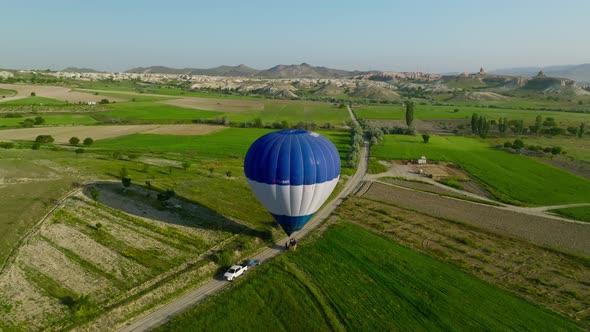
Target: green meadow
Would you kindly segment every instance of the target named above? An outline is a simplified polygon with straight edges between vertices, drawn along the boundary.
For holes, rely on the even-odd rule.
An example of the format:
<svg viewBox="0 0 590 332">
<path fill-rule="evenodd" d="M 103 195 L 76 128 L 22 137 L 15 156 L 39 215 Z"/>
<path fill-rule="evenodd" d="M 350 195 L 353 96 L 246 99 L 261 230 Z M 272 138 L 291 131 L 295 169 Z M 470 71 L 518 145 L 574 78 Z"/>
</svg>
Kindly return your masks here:
<svg viewBox="0 0 590 332">
<path fill-rule="evenodd" d="M 222 113 L 219 112 L 188 109 L 175 106 L 152 102 L 126 102 L 122 103 L 107 104 L 110 111 L 99 112 L 94 115 L 100 119 L 121 120 L 125 120 L 129 121 L 136 120 L 142 120 L 152 122 L 165 123 L 186 122 L 190 122 L 197 119 L 209 119 L 217 117 L 221 117 Z"/>
<path fill-rule="evenodd" d="M 34 96 L 36 97 L 30 97 L 3 102 L 0 103 L 0 106 L 21 106 L 34 105 L 53 106 L 66 105 L 67 103 L 59 100 L 43 97 Z"/>
<path fill-rule="evenodd" d="M 468 275 L 457 268 L 401 246 L 391 240 L 375 234 L 351 223 L 341 223 L 333 226 L 311 243 L 304 243 L 298 251 L 283 255 L 238 281 L 229 290 L 186 312 L 157 330 L 162 331 L 187 331 L 197 327 L 201 330 L 228 330 L 236 326 L 245 331 L 275 330 L 280 331 L 322 331 L 326 330 L 379 331 L 385 330 L 404 331 L 432 331 L 451 330 L 474 331 L 484 330 L 569 331 L 581 330 L 575 323 Z"/>
<path fill-rule="evenodd" d="M 567 172 L 545 164 L 531 158 L 511 153 L 494 148 L 484 141 L 477 139 L 465 137 L 445 136 L 432 136 L 429 143 L 423 143 L 421 136 L 386 135 L 382 144 L 375 146 L 371 152 L 374 157 L 384 160 L 407 159 L 416 159 L 423 155 L 432 160 L 452 162 L 457 164 L 474 177 L 488 189 L 498 198 L 507 202 L 537 205 L 549 205 L 573 203 L 584 203 L 590 201 L 590 181 Z"/>
<path fill-rule="evenodd" d="M 581 206 L 579 207 L 565 208 L 561 209 L 551 210 L 551 212 L 553 212 L 568 218 L 580 221 L 586 222 L 590 222 L 590 206 Z"/>
<path fill-rule="evenodd" d="M 231 121 L 236 122 L 253 122 L 256 118 L 260 118 L 265 123 L 270 124 L 274 122 L 286 121 L 292 125 L 301 121 L 308 122 L 314 122 L 319 126 L 328 123 L 340 126 L 347 121 L 350 121 L 350 117 L 346 108 L 340 108 L 332 104 L 326 103 L 305 103 L 265 103 L 264 110 L 258 111 L 250 111 L 231 113 L 226 114 Z"/>
<path fill-rule="evenodd" d="M 28 115 L 24 117 L 20 118 L 0 118 L 0 126 L 14 127 L 18 127 L 26 119 L 30 119 L 34 120 L 38 116 L 42 116 L 45 120 L 44 125 L 65 125 L 69 124 L 82 125 L 91 125 L 99 122 L 94 119 L 88 115 L 64 114 L 56 115 L 52 115 L 38 114 L 36 115 Z"/>
<path fill-rule="evenodd" d="M 528 123 L 532 123 L 539 114 L 544 118 L 553 117 L 559 123 L 563 125 L 578 125 L 582 122 L 586 121 L 590 121 L 590 114 L 569 112 L 553 111 L 488 108 L 469 106 L 448 106 L 420 105 L 415 105 L 414 119 L 470 119 L 473 113 L 486 116 L 490 120 L 495 120 L 506 117 L 510 120 L 523 120 Z M 360 105 L 354 108 L 357 117 L 367 119 L 381 119 L 400 120 L 405 119 L 405 109 L 402 105 L 380 106 L 365 106 Z"/>
</svg>

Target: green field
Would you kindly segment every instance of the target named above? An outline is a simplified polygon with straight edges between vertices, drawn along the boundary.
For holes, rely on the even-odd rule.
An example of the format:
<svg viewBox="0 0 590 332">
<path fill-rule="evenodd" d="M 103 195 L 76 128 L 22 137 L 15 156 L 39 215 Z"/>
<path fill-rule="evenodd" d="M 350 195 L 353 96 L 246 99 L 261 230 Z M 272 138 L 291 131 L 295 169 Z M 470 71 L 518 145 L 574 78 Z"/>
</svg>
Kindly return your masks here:
<svg viewBox="0 0 590 332">
<path fill-rule="evenodd" d="M 3 89 L 0 88 L 0 98 L 11 97 L 15 95 L 16 95 L 16 91 L 13 90 Z"/>
<path fill-rule="evenodd" d="M 100 118 L 105 118 L 123 120 L 141 120 L 161 123 L 188 122 L 198 119 L 208 119 L 221 117 L 222 113 L 218 112 L 189 109 L 152 102 L 126 102 L 122 103 L 107 104 L 112 111 L 108 111 L 97 113 L 96 116 Z"/>
<path fill-rule="evenodd" d="M 271 327 L 278 331 L 321 330 L 344 330 L 367 331 L 393 330 L 412 331 L 459 330 L 471 331 L 480 330 L 498 331 L 503 330 L 581 330 L 574 323 L 470 276 L 453 266 L 437 261 L 349 223 L 334 225 L 314 242 L 302 247 L 300 251 L 284 255 L 239 281 L 228 291 L 199 306 L 192 309 L 160 328 L 161 331 L 187 331 L 197 326 L 204 330 L 225 330 L 238 325 L 240 330 L 253 331 L 266 330 Z"/>
<path fill-rule="evenodd" d="M 372 155 L 383 160 L 408 159 L 416 159 L 423 155 L 431 160 L 446 161 L 456 163 L 478 180 L 498 198 L 504 201 L 515 203 L 519 202 L 536 205 L 547 205 L 590 202 L 590 181 L 542 163 L 531 158 L 513 154 L 493 148 L 484 141 L 465 137 L 443 136 L 431 136 L 430 143 L 424 144 L 421 137 L 415 136 L 386 135 L 383 142 L 372 149 Z"/>
<path fill-rule="evenodd" d="M 546 147 L 554 147 L 556 146 L 561 147 L 567 152 L 567 156 L 590 163 L 590 135 L 586 135 L 581 138 L 570 136 L 555 136 L 551 137 L 537 136 L 525 136 L 521 137 L 525 145 L 525 146 L 532 145 Z M 509 138 L 490 138 L 489 141 L 494 144 L 502 144 L 507 141 L 513 141 Z"/>
<path fill-rule="evenodd" d="M 449 106 L 419 105 L 415 105 L 414 119 L 470 119 L 473 113 L 477 113 L 481 115 L 485 115 L 489 120 L 502 118 L 506 117 L 510 120 L 523 120 L 527 123 L 533 123 L 537 115 L 541 115 L 544 118 L 551 117 L 555 118 L 557 122 L 563 126 L 574 125 L 578 125 L 582 122 L 586 121 L 590 121 L 590 114 L 554 111 L 507 109 L 487 108 L 468 106 Z M 402 105 L 380 106 L 365 106 L 360 105 L 354 108 L 357 117 L 367 119 L 383 119 L 400 120 L 405 119 L 405 109 Z M 456 109 L 460 110 L 457 112 L 453 111 Z"/>
<path fill-rule="evenodd" d="M 552 210 L 550 211 L 566 217 L 572 219 L 585 222 L 590 222 L 590 206 L 582 206 L 580 207 L 565 208 L 561 209 Z"/>
<path fill-rule="evenodd" d="M 49 98 L 34 96 L 36 97 L 29 97 L 21 99 L 13 100 L 5 102 L 0 102 L 0 106 L 17 106 L 36 105 L 53 106 L 62 105 L 66 105 L 67 103 L 63 101 L 58 100 Z"/>
<path fill-rule="evenodd" d="M 66 125 L 70 124 L 81 125 L 91 125 L 99 122 L 94 119 L 88 115 L 65 114 L 57 115 L 50 115 L 39 114 L 35 115 L 28 115 L 24 117 L 20 118 L 0 118 L 0 126 L 14 127 L 18 127 L 25 119 L 33 119 L 38 116 L 44 117 L 45 121 L 44 125 Z"/>
<path fill-rule="evenodd" d="M 117 93 L 105 92 L 98 92 L 98 96 L 103 96 L 107 98 L 119 98 L 126 99 L 130 101 L 141 102 L 152 102 L 166 100 L 171 99 L 171 97 L 165 97 L 151 96 L 132 94 Z M 80 89 L 80 92 L 88 93 L 88 91 L 81 91 Z"/>
<path fill-rule="evenodd" d="M 196 136 L 158 135 L 148 134 L 136 134 L 115 138 L 97 141 L 93 146 L 97 148 L 116 149 L 132 151 L 177 152 L 190 152 L 191 154 L 224 157 L 230 156 L 235 157 L 244 157 L 249 146 L 259 137 L 274 130 L 253 128 L 229 128 L 208 135 Z M 348 132 L 344 131 L 317 131 L 328 138 L 335 144 L 339 151 L 341 158 L 345 158 L 346 153 L 349 147 L 350 139 Z"/>
<path fill-rule="evenodd" d="M 293 125 L 301 121 L 308 122 L 314 122 L 319 126 L 328 123 L 335 125 L 341 125 L 351 119 L 346 108 L 340 108 L 331 104 L 325 103 L 265 103 L 263 111 L 249 111 L 226 114 L 231 121 L 236 122 L 253 122 L 255 118 L 260 118 L 264 123 L 269 124 L 276 122 L 286 121 Z"/>
</svg>

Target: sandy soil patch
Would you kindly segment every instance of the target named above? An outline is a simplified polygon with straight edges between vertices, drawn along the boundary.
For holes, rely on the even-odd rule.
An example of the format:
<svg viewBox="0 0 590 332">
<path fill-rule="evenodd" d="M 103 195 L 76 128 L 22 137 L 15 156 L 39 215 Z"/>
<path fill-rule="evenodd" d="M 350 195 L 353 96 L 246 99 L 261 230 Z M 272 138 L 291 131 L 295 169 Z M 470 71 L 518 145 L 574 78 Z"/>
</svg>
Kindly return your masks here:
<svg viewBox="0 0 590 332">
<path fill-rule="evenodd" d="M 196 125 L 138 125 L 94 126 L 74 126 L 52 127 L 29 128 L 0 130 L 0 140 L 34 140 L 39 135 L 52 135 L 56 143 L 67 143 L 71 137 L 76 136 L 82 140 L 87 137 L 91 137 L 95 140 L 105 139 L 139 133 L 152 134 L 191 135 L 204 135 L 224 129 L 220 126 Z"/>
<path fill-rule="evenodd" d="M 466 180 L 470 179 L 467 173 L 466 173 L 453 164 L 440 162 L 442 163 L 435 164 L 415 165 L 412 167 L 414 172 L 421 174 L 420 170 L 426 174 L 430 174 L 434 180 L 451 178 L 453 179 Z"/>
<path fill-rule="evenodd" d="M 140 133 L 147 134 L 172 135 L 186 136 L 205 135 L 219 131 L 226 128 L 223 126 L 210 125 L 196 124 L 180 124 L 178 125 L 161 125 L 156 128 L 149 130 L 143 131 Z"/>
<path fill-rule="evenodd" d="M 36 241 L 23 247 L 19 254 L 19 262 L 25 262 L 31 265 L 44 274 L 57 281 L 67 288 L 79 294 L 98 293 L 107 293 L 113 291 L 108 281 L 97 276 L 94 276 L 88 273 L 76 263 L 70 260 L 62 253 L 44 241 Z"/>
<path fill-rule="evenodd" d="M 4 314 L 0 310 L 0 318 L 8 322 L 25 323 L 39 328 L 42 326 L 34 324 L 43 322 L 46 317 L 56 315 L 63 315 L 64 306 L 59 305 L 55 299 L 48 297 L 39 289 L 26 278 L 24 273 L 17 265 L 13 264 L 0 280 L 0 299 L 9 301 L 14 304 L 9 314 Z"/>
<path fill-rule="evenodd" d="M 0 84 L 0 88 L 17 91 L 16 95 L 12 97 L 2 98 L 0 102 L 4 102 L 14 100 L 30 97 L 31 93 L 34 92 L 36 96 L 50 98 L 63 101 L 67 101 L 71 103 L 86 102 L 98 102 L 106 97 L 100 96 L 89 93 L 74 91 L 70 88 L 54 86 L 31 85 L 11 84 Z M 114 101 L 119 102 L 126 101 L 126 99 L 109 97 L 109 101 Z"/>
<path fill-rule="evenodd" d="M 499 233 L 558 248 L 587 255 L 590 254 L 590 228 L 587 224 L 575 223 L 515 212 L 503 207 L 495 207 L 418 192 L 377 183 L 373 183 L 363 197 L 373 199 L 405 208 L 413 209 L 441 217 L 459 221 Z"/>
<path fill-rule="evenodd" d="M 57 244 L 58 245 L 75 253 L 84 259 L 96 265 L 96 266 L 120 280 L 125 281 L 130 279 L 136 281 L 143 278 L 147 272 L 145 268 L 134 262 L 119 255 L 110 249 L 99 244 L 89 237 L 72 228 L 60 223 L 56 222 L 41 230 L 41 234 Z"/>
<path fill-rule="evenodd" d="M 186 97 L 184 98 L 161 101 L 162 103 L 185 108 L 213 111 L 232 112 L 239 112 L 255 110 L 264 110 L 264 102 L 262 101 L 228 99 L 201 98 L 192 97 Z"/>
</svg>

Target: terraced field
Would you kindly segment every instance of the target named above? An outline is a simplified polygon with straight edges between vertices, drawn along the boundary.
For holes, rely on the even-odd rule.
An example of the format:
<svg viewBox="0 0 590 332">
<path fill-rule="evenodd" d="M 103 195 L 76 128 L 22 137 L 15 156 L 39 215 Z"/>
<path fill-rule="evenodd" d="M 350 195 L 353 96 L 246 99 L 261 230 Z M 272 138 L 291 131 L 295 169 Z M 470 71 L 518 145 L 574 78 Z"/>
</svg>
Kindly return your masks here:
<svg viewBox="0 0 590 332">
<path fill-rule="evenodd" d="M 0 319 L 9 326 L 26 329 L 62 329 L 76 325 L 116 307 L 124 306 L 126 311 L 106 314 L 111 321 L 122 320 L 132 311 L 141 311 L 185 288 L 199 282 L 214 271 L 215 265 L 207 253 L 224 248 L 238 238 L 245 244 L 256 240 L 248 234 L 248 227 L 222 217 L 215 212 L 174 197 L 168 204 L 174 208 L 161 207 L 155 198 L 156 192 L 135 186 L 123 192 L 121 185 L 114 183 L 98 183 L 81 189 L 61 203 L 33 236 L 29 237 L 0 278 L 0 301 L 7 310 L 0 311 Z M 171 289 L 159 289 L 158 281 L 166 279 L 177 287 Z M 98 201 L 94 202 L 90 193 L 96 189 L 99 193 Z"/>
</svg>

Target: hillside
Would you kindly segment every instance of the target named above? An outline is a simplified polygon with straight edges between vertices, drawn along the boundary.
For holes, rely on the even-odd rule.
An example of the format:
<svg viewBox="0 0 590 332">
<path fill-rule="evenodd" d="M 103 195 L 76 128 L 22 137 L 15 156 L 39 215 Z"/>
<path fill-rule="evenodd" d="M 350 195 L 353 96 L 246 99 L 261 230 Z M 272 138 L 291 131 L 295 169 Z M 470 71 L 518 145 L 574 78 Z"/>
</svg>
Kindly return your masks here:
<svg viewBox="0 0 590 332">
<path fill-rule="evenodd" d="M 60 71 L 65 72 L 69 72 L 88 73 L 97 73 L 102 72 L 91 68 L 84 68 L 72 67 L 68 67 Z"/>
<path fill-rule="evenodd" d="M 248 77 L 271 78 L 331 78 L 344 77 L 361 74 L 357 71 L 349 71 L 329 68 L 318 66 L 312 66 L 306 63 L 298 65 L 280 65 L 264 70 L 258 70 L 247 66 L 243 64 L 236 66 L 227 66 L 225 65 L 207 69 L 187 68 L 179 69 L 162 66 L 140 67 L 133 68 L 125 72 L 129 73 L 152 73 L 182 75 L 198 75 L 221 76 L 235 76 Z"/>
<path fill-rule="evenodd" d="M 546 75 L 551 76 L 567 78 L 579 82 L 590 82 L 590 63 L 585 64 L 541 67 L 519 67 L 515 68 L 499 69 L 491 72 L 496 74 L 511 75 L 531 77 L 535 76 L 541 69 Z"/>
</svg>

